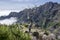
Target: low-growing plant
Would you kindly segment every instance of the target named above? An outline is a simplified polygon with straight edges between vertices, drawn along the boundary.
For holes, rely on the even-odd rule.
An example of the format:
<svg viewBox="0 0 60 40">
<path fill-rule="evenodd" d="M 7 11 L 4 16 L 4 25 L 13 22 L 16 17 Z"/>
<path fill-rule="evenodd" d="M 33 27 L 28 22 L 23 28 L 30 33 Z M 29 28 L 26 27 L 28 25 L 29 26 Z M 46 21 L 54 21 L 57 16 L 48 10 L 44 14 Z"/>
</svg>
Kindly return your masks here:
<svg viewBox="0 0 60 40">
<path fill-rule="evenodd" d="M 31 40 L 30 35 L 25 33 L 21 31 L 20 32 L 20 28 L 19 30 L 16 25 L 4 26 L 6 25 L 1 25 L 0 28 L 0 40 Z M 14 26 L 14 27 L 13 28 L 13 26 Z"/>
</svg>

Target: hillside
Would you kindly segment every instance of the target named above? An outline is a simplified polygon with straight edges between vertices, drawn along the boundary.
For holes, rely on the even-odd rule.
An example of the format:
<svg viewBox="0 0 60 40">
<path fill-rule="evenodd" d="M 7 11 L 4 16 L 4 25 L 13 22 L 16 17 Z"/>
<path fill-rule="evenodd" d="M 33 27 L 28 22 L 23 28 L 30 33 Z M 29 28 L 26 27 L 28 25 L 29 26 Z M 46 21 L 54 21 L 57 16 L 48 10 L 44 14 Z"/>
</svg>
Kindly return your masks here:
<svg viewBox="0 0 60 40">
<path fill-rule="evenodd" d="M 3 40 L 3 39 L 6 40 L 4 38 L 11 40 L 29 40 L 33 39 L 31 40 L 41 39 L 39 40 L 44 39 L 45 40 L 44 38 L 48 38 L 46 40 L 49 39 L 47 40 L 51 39 L 49 40 L 53 40 L 57 39 L 58 40 L 59 39 L 60 40 L 60 4 L 59 3 L 49 2 L 48 2 L 44 4 L 37 7 L 26 9 L 23 10 L 19 12 L 12 12 L 7 16 L 2 16 L 1 15 L 0 20 L 8 19 L 12 17 L 18 18 L 17 19 L 17 20 L 16 24 L 8 25 L 1 25 L 0 23 L 0 32 L 1 30 L 0 37 L 1 35 L 0 39 Z M 31 28 L 31 32 L 30 30 Z M 19 23 L 20 23 L 20 24 L 19 25 Z M 31 23 L 31 24 L 30 25 L 30 23 Z M 6 35 L 7 35 L 7 36 L 6 37 Z M 34 38 L 35 36 L 35 39 Z M 1 38 L 2 38 L 2 39 L 1 39 Z"/>
<path fill-rule="evenodd" d="M 3 20 L 3 19 L 8 19 L 8 18 L 15 17 L 18 18 L 17 20 L 18 20 L 16 23 L 21 23 L 24 22 L 24 23 L 29 23 L 31 19 L 33 24 L 33 23 L 41 27 L 44 26 L 44 27 L 47 27 L 47 26 L 52 26 L 60 22 L 60 4 L 57 3 L 53 3 L 53 2 L 47 2 L 47 3 L 45 3 L 44 5 L 40 5 L 39 7 L 29 8 L 29 9 L 24 9 L 24 10 L 17 13 L 17 12 L 12 12 L 8 16 L 2 16 L 0 17 L 0 20 Z M 28 19 L 28 17 L 30 18 Z M 53 23 L 51 24 L 51 23 Z M 52 24 L 54 24 L 52 25 Z"/>
</svg>

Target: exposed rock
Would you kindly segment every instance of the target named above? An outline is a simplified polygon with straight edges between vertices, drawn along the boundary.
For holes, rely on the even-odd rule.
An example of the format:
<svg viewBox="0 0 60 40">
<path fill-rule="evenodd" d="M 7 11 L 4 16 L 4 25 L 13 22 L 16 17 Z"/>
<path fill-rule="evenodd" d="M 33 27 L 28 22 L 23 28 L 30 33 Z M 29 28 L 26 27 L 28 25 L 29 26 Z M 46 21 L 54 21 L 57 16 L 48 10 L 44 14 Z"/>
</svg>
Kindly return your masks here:
<svg viewBox="0 0 60 40">
<path fill-rule="evenodd" d="M 48 25 L 50 26 L 51 23 L 49 22 L 53 22 L 56 23 L 60 22 L 60 4 L 51 2 L 48 2 L 43 5 L 38 6 L 40 7 L 36 7 L 28 9 L 24 9 L 24 10 L 17 13 L 18 12 L 12 12 L 7 16 L 1 16 L 0 19 L 1 20 L 13 17 L 19 18 L 16 20 L 19 20 L 15 23 L 20 23 L 24 22 L 25 23 L 29 23 L 31 19 L 33 24 L 34 23 L 40 27 L 44 26 L 43 27 L 45 28 L 49 26 Z M 29 20 L 28 18 L 29 16 Z"/>
</svg>

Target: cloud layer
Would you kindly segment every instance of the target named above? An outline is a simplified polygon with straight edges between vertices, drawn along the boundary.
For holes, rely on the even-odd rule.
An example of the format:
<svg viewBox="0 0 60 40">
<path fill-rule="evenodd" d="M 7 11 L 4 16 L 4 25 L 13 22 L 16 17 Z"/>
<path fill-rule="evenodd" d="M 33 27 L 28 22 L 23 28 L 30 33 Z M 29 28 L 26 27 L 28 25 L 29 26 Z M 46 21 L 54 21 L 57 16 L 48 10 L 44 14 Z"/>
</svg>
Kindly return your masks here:
<svg viewBox="0 0 60 40">
<path fill-rule="evenodd" d="M 60 0 L 0 0 L 0 9 L 10 9 L 8 10 L 13 9 L 14 10 L 15 9 L 19 10 L 17 9 L 21 10 L 22 9 L 28 8 L 31 7 L 29 8 L 34 7 L 34 5 L 37 5 L 38 6 L 45 3 L 50 1 L 55 2 L 59 2 L 60 4 Z"/>
<path fill-rule="evenodd" d="M 16 22 L 17 20 L 18 19 L 11 17 L 13 18 L 2 20 L 0 20 L 0 24 L 3 24 L 10 25 Z"/>
</svg>

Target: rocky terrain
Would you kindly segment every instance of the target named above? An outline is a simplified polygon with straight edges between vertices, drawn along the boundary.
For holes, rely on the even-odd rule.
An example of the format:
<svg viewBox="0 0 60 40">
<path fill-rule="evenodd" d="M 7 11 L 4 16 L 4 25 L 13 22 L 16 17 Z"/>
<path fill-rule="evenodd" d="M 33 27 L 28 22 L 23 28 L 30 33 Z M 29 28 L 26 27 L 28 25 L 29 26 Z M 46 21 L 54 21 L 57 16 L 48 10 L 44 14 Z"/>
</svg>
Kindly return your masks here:
<svg viewBox="0 0 60 40">
<path fill-rule="evenodd" d="M 49 2 L 48 2 L 44 4 L 39 6 L 39 7 L 30 8 L 28 9 L 24 9 L 23 11 L 17 12 L 12 12 L 7 16 L 2 16 L 1 15 L 0 20 L 7 19 L 12 17 L 16 17 L 17 18 L 17 22 L 15 23 L 20 23 L 24 22 L 25 23 L 29 23 L 31 19 L 32 21 L 32 23 L 39 27 L 42 27 L 47 28 L 45 27 L 53 28 L 51 30 L 54 28 L 55 28 L 55 29 L 60 27 L 56 27 L 60 25 L 60 4 L 59 3 Z M 29 19 L 28 20 L 28 18 L 29 18 Z M 53 27 L 52 27 L 52 26 L 53 26 Z"/>
<path fill-rule="evenodd" d="M 28 8 L 30 9 L 24 9 L 24 10 L 17 13 L 18 12 L 12 12 L 7 16 L 2 16 L 1 15 L 0 20 L 7 19 L 13 17 L 19 18 L 18 19 L 17 23 L 18 22 L 27 22 L 28 24 L 29 19 L 28 21 L 28 16 L 33 22 L 34 23 L 35 23 L 40 26 L 42 26 L 42 25 L 44 22 L 46 27 L 50 22 L 54 23 L 58 23 L 60 20 L 60 4 L 51 2 L 48 2 L 43 5 L 38 6 L 40 7 Z"/>
<path fill-rule="evenodd" d="M 17 22 L 15 23 L 28 23 L 32 22 L 32 24 L 35 24 L 35 28 L 36 27 L 40 28 L 38 27 L 45 29 L 46 29 L 51 32 L 52 32 L 58 36 L 59 36 L 60 39 L 60 30 L 59 32 L 60 28 L 60 4 L 58 3 L 50 2 L 48 2 L 44 4 L 39 6 L 39 7 L 30 8 L 28 9 L 24 9 L 23 11 L 17 12 L 12 12 L 7 16 L 2 16 L 1 15 L 0 20 L 7 19 L 12 17 L 16 17 L 17 18 Z"/>
</svg>

